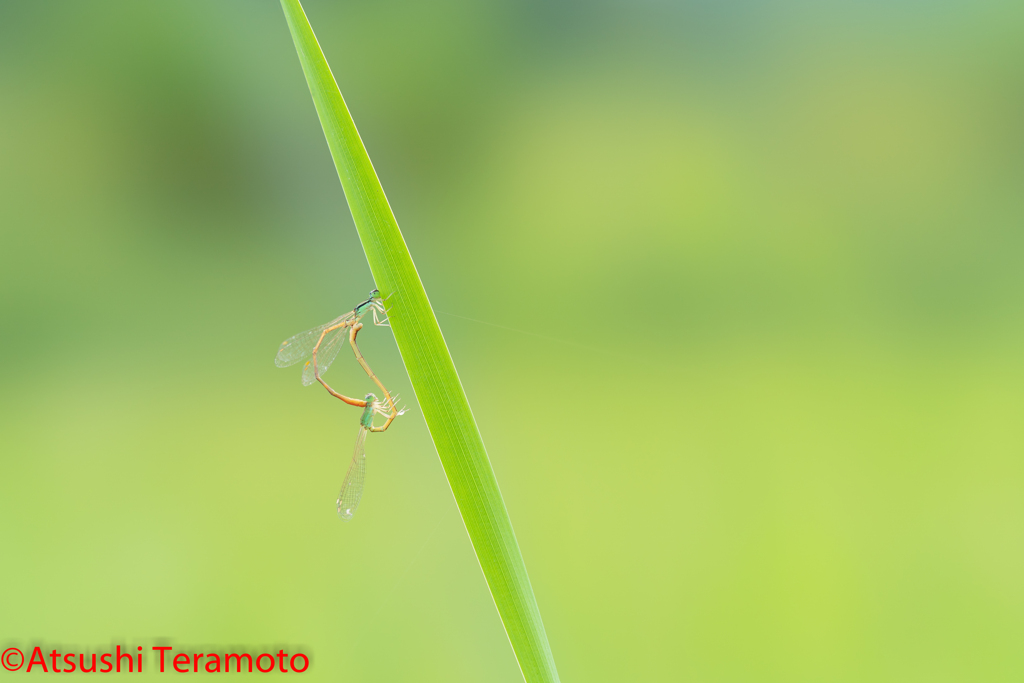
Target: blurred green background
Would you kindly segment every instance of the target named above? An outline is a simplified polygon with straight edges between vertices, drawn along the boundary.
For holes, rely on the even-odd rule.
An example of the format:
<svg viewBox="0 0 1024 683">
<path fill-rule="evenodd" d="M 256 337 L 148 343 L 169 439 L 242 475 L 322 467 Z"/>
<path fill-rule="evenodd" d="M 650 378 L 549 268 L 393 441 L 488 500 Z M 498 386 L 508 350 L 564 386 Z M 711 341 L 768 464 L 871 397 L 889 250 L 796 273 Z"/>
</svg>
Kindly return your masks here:
<svg viewBox="0 0 1024 683">
<path fill-rule="evenodd" d="M 473 406 L 524 553 L 563 681 L 1015 681 L 1024 675 L 1024 316 L 1024 5 L 1018 2 L 433 2 L 306 0 L 306 10 L 362 134 L 421 274 Z M 369 438 L 367 492 L 352 524 L 338 522 L 333 506 L 356 433 L 357 414 L 271 362 L 281 339 L 338 315 L 373 287 L 280 7 L 274 0 L 190 2 L 2 2 L 0 14 L 0 644 L 80 651 L 165 638 L 178 648 L 285 647 L 313 654 L 309 679 L 340 681 L 518 681 L 519 673 L 388 329 L 364 332 L 364 355 L 413 407 L 387 434 Z M 372 387 L 344 354 L 329 375 L 356 394 Z"/>
</svg>

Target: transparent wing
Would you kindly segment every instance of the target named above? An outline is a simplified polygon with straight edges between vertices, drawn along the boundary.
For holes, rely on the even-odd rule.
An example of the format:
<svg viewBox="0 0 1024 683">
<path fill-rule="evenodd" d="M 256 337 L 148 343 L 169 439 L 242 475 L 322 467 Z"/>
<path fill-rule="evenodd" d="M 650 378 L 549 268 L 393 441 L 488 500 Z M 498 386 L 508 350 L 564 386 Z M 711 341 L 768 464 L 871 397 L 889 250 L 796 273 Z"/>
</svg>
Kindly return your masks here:
<svg viewBox="0 0 1024 683">
<path fill-rule="evenodd" d="M 348 326 L 329 331 L 324 337 L 316 353 L 316 369 L 314 366 L 311 347 L 310 356 L 303 366 L 302 379 L 303 385 L 310 385 L 316 381 L 315 370 L 318 370 L 320 375 L 324 375 L 342 347 L 343 341 L 348 335 Z"/>
<path fill-rule="evenodd" d="M 363 490 L 365 477 L 365 457 L 364 442 L 368 430 L 364 427 L 360 427 L 352 460 L 342 485 L 337 502 L 338 516 L 346 522 L 352 518 L 360 502 Z"/>
<path fill-rule="evenodd" d="M 287 367 L 309 359 L 316 344 L 324 330 L 350 319 L 354 316 L 353 312 L 349 312 L 327 323 L 295 335 L 283 341 L 275 358 L 275 364 L 279 367 Z M 322 354 L 323 348 L 318 353 L 318 367 L 323 363 L 322 358 L 327 361 L 326 354 Z M 336 330 L 328 335 L 336 334 L 341 330 Z M 321 367 L 325 370 L 329 363 Z M 312 368 L 310 368 L 310 375 L 312 378 Z M 328 360 L 333 361 L 333 356 Z M 325 339 L 325 343 L 329 340 Z"/>
<path fill-rule="evenodd" d="M 329 322 L 295 335 L 282 342 L 275 359 L 275 364 L 279 367 L 287 367 L 295 364 L 309 357 L 322 332 L 326 329 L 353 317 L 354 313 L 350 311 Z"/>
</svg>

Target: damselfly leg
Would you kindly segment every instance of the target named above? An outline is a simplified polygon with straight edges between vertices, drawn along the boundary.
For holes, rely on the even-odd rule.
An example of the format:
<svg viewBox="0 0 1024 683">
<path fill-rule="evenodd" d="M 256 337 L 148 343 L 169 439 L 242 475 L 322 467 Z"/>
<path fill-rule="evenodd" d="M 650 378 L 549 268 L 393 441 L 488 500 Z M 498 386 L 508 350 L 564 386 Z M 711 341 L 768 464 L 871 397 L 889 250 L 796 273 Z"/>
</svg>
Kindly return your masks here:
<svg viewBox="0 0 1024 683">
<path fill-rule="evenodd" d="M 375 412 L 385 417 L 385 423 L 380 426 L 368 426 L 371 432 L 383 432 L 388 428 L 395 418 L 406 411 L 397 409 L 396 401 L 372 370 L 362 355 L 356 342 L 357 333 L 363 328 L 362 323 L 356 322 L 351 328 L 349 335 L 350 342 L 357 360 L 366 373 L 384 394 L 385 404 L 378 403 L 379 407 Z"/>
</svg>

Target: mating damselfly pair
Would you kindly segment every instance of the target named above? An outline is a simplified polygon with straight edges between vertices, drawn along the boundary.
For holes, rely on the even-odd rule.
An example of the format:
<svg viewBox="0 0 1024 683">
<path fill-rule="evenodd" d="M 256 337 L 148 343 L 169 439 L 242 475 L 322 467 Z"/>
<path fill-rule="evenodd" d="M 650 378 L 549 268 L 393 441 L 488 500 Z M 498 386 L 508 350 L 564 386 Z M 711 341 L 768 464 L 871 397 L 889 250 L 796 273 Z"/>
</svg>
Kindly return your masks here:
<svg viewBox="0 0 1024 683">
<path fill-rule="evenodd" d="M 363 408 L 353 457 L 344 479 L 337 503 L 339 517 L 346 521 L 352 518 L 360 502 L 365 478 L 365 437 L 368 432 L 384 432 L 395 418 L 406 411 L 397 409 L 396 400 L 377 377 L 363 357 L 356 342 L 357 335 L 363 326 L 360 318 L 371 312 L 375 326 L 389 326 L 385 304 L 378 291 L 374 288 L 367 299 L 352 310 L 329 322 L 297 334 L 282 342 L 275 360 L 277 367 L 287 367 L 303 362 L 302 382 L 305 386 L 317 381 L 333 396 L 350 405 Z M 323 376 L 335 359 L 343 345 L 346 336 L 358 363 L 383 393 L 383 400 L 378 399 L 373 393 L 369 393 L 362 399 L 351 398 L 336 391 L 324 381 Z M 384 424 L 375 426 L 372 421 L 377 414 L 384 417 Z"/>
</svg>

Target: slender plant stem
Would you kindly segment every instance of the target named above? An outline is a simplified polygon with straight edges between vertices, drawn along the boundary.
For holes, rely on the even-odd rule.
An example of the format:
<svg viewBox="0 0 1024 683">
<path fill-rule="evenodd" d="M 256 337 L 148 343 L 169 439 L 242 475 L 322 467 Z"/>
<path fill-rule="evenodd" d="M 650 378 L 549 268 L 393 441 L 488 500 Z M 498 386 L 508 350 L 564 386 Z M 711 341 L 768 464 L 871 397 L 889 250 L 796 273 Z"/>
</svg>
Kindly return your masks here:
<svg viewBox="0 0 1024 683">
<path fill-rule="evenodd" d="M 376 284 L 382 295 L 388 297 L 389 317 L 407 372 L 496 606 L 524 676 L 529 683 L 555 683 L 559 678 L 532 587 L 512 526 L 478 428 L 444 339 L 410 254 L 342 95 L 298 0 L 280 0 L 363 247 Z"/>
</svg>

